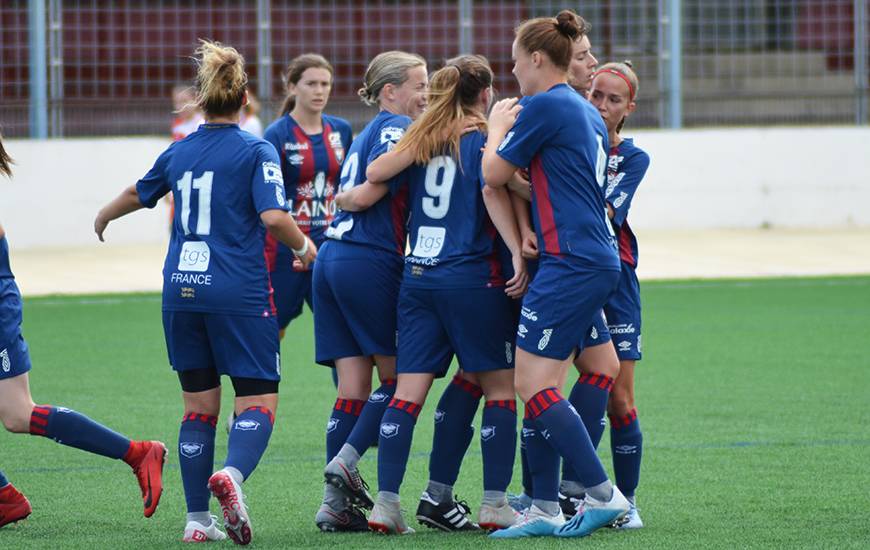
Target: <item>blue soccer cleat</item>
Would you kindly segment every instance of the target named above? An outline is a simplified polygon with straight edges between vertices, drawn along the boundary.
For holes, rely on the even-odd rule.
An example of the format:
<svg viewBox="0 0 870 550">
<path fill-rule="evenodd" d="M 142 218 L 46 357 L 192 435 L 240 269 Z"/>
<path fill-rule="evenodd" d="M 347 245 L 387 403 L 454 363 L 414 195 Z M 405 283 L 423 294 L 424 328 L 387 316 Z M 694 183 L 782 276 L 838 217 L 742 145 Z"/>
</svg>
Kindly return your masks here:
<svg viewBox="0 0 870 550">
<path fill-rule="evenodd" d="M 515 524 L 509 527 L 495 531 L 489 535 L 492 538 L 518 538 L 542 536 L 553 536 L 559 528 L 565 524 L 565 521 L 561 511 L 555 516 L 550 516 L 536 506 L 532 505 Z"/>
<path fill-rule="evenodd" d="M 625 516 L 630 508 L 630 504 L 618 488 L 614 486 L 612 495 L 609 501 L 604 502 L 593 498 L 587 494 L 578 509 L 577 513 L 573 518 L 558 529 L 555 534 L 560 537 L 581 537 L 589 535 L 598 529 L 612 524 Z"/>
</svg>

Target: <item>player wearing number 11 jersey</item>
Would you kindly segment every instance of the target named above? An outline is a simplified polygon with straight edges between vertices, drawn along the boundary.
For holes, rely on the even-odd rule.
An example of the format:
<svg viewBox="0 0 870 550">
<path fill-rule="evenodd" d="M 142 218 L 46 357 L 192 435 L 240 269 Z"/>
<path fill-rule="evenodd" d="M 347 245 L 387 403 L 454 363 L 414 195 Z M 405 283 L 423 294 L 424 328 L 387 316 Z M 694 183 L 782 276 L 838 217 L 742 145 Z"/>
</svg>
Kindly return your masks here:
<svg viewBox="0 0 870 550">
<path fill-rule="evenodd" d="M 188 511 L 184 540 L 194 542 L 226 538 L 209 516 L 209 491 L 219 500 L 229 536 L 240 545 L 251 541 L 251 526 L 240 485 L 252 474 L 269 441 L 277 403 L 280 362 L 278 336 L 263 245 L 266 229 L 295 253 L 305 266 L 314 260 L 315 247 L 288 215 L 280 166 L 274 146 L 238 128 L 238 112 L 245 102 L 247 78 L 241 57 L 235 49 L 204 41 L 198 51 L 198 102 L 206 114 L 206 123 L 190 136 L 174 144 L 161 155 L 147 175 L 102 210 L 94 225 L 100 238 L 108 222 L 143 207 L 153 207 L 162 196 L 172 191 L 176 204 L 171 239 L 164 267 L 163 321 L 169 359 L 180 380 L 185 406 L 179 437 L 179 460 Z M 235 390 L 235 420 L 229 436 L 227 457 L 221 470 L 213 473 L 215 426 L 220 407 L 220 375 L 229 375 Z"/>
</svg>

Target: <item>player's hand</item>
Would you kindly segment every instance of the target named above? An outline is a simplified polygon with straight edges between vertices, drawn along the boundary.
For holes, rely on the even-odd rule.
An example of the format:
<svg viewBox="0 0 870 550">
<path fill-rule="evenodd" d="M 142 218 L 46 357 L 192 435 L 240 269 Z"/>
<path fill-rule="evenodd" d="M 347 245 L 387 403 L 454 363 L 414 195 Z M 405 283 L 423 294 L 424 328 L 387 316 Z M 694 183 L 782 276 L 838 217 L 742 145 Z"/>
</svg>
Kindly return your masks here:
<svg viewBox="0 0 870 550">
<path fill-rule="evenodd" d="M 308 240 L 308 250 L 301 256 L 296 256 L 292 265 L 294 271 L 307 271 L 315 259 L 317 254 L 317 247 L 308 236 L 304 237 Z"/>
<path fill-rule="evenodd" d="M 518 102 L 518 98 L 509 98 L 498 101 L 493 107 L 488 120 L 489 132 L 494 135 L 504 136 L 515 122 L 522 107 Z"/>
<path fill-rule="evenodd" d="M 103 214 L 101 210 L 97 215 L 94 221 L 94 230 L 100 242 L 104 242 L 103 234 L 108 225 L 109 221 Z"/>
<path fill-rule="evenodd" d="M 537 259 L 540 254 L 538 247 L 537 238 L 535 233 L 529 233 L 522 236 L 522 256 L 526 259 Z"/>
<path fill-rule="evenodd" d="M 510 297 L 516 299 L 522 297 L 526 292 L 528 286 L 529 278 L 526 268 L 526 263 L 522 256 L 517 255 L 512 257 L 512 261 L 514 272 L 514 276 L 506 282 L 505 293 Z"/>
<path fill-rule="evenodd" d="M 523 170 L 517 170 L 508 181 L 508 186 L 509 190 L 520 193 L 524 196 L 526 193 L 530 193 L 530 183 L 527 171 Z"/>
</svg>

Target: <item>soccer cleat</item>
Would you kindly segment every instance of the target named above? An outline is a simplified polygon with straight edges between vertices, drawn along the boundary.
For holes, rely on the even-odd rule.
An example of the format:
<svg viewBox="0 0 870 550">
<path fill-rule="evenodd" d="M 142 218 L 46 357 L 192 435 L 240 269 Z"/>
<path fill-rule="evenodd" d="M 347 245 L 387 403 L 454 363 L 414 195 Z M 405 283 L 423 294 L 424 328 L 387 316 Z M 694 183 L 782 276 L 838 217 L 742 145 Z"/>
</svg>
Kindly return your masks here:
<svg viewBox="0 0 870 550">
<path fill-rule="evenodd" d="M 29 516 L 32 512 L 32 508 L 27 498 L 10 483 L 0 489 L 0 527 L 17 522 Z"/>
<path fill-rule="evenodd" d="M 372 510 L 374 503 L 368 491 L 368 485 L 361 477 L 357 468 L 348 466 L 339 456 L 335 456 L 326 466 L 324 472 L 325 481 L 338 489 L 348 497 L 353 505 Z"/>
<path fill-rule="evenodd" d="M 629 501 L 630 508 L 628 512 L 622 519 L 618 520 L 611 525 L 613 528 L 620 529 L 638 529 L 643 528 L 644 524 L 639 515 L 638 507 L 630 500 Z"/>
<path fill-rule="evenodd" d="M 416 518 L 423 526 L 448 532 L 459 531 L 479 531 L 480 527 L 468 518 L 470 510 L 467 504 L 463 501 L 457 501 L 452 500 L 442 503 L 436 502 L 425 490 L 420 499 L 416 514 Z"/>
<path fill-rule="evenodd" d="M 558 495 L 560 508 L 566 520 L 570 520 L 576 513 L 584 497 L 578 497 L 565 495 L 560 492 Z"/>
<path fill-rule="evenodd" d="M 167 454 L 167 447 L 160 441 L 133 441 L 124 459 L 133 469 L 139 483 L 144 505 L 144 515 L 147 519 L 153 515 L 160 501 L 163 489 L 162 480 L 162 474 Z"/>
<path fill-rule="evenodd" d="M 630 504 L 615 485 L 609 502 L 600 501 L 587 494 L 578 510 L 576 515 L 556 532 L 556 536 L 563 537 L 581 537 L 589 535 L 596 530 L 611 524 L 623 518 L 629 510 Z"/>
<path fill-rule="evenodd" d="M 554 516 L 550 516 L 536 506 L 532 505 L 512 526 L 498 530 L 489 535 L 493 538 L 518 538 L 540 536 L 551 536 L 561 527 L 566 523 L 561 512 Z"/>
<path fill-rule="evenodd" d="M 211 516 L 211 520 L 210 525 L 206 526 L 199 522 L 195 521 L 188 521 L 185 528 L 182 541 L 189 543 L 202 543 L 212 541 L 220 541 L 226 539 L 227 535 L 219 529 L 216 516 Z"/>
<path fill-rule="evenodd" d="M 251 542 L 252 538 L 251 524 L 244 501 L 244 497 L 241 488 L 226 470 L 219 470 L 208 479 L 208 488 L 220 504 L 224 519 L 224 525 L 230 538 L 237 544 L 245 545 Z"/>
<path fill-rule="evenodd" d="M 323 503 L 319 509 L 315 517 L 315 522 L 319 529 L 324 532 L 368 532 L 369 528 L 367 520 L 363 512 L 359 509 L 353 506 L 349 506 L 342 510 L 337 510 L 333 508 L 327 503 Z"/>
<path fill-rule="evenodd" d="M 509 504 L 517 513 L 522 513 L 526 510 L 531 506 L 532 498 L 524 493 L 518 494 L 508 494 L 507 499 Z"/>
<path fill-rule="evenodd" d="M 384 534 L 413 534 L 415 531 L 407 525 L 404 519 L 398 503 L 387 503 L 378 501 L 373 508 L 368 521 L 368 525 L 371 530 Z"/>
<path fill-rule="evenodd" d="M 516 523 L 522 515 L 516 511 L 507 502 L 498 507 L 485 504 L 482 504 L 478 515 L 478 523 L 481 529 L 492 531 L 509 527 Z"/>
</svg>

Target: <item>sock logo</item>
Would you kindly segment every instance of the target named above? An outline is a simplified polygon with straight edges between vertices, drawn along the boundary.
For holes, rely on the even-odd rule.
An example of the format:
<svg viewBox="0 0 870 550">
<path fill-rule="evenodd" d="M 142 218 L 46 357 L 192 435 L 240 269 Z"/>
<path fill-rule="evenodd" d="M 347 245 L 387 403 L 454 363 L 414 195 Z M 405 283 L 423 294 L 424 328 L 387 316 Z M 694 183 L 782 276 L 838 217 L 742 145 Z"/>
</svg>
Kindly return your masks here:
<svg viewBox="0 0 870 550">
<path fill-rule="evenodd" d="M 72 412 L 72 410 L 68 408 L 60 406 L 58 406 L 54 409 L 59 413 L 64 413 L 64 414 Z"/>
<path fill-rule="evenodd" d="M 187 442 L 179 442 L 179 451 L 181 455 L 187 458 L 191 459 L 201 455 L 204 447 L 203 443 Z"/>
<path fill-rule="evenodd" d="M 330 418 L 327 424 L 326 433 L 330 433 L 335 430 L 338 425 L 340 421 L 340 419 L 332 418 Z"/>
<path fill-rule="evenodd" d="M 626 455 L 633 454 L 637 454 L 637 445 L 619 445 L 614 448 L 614 452 L 617 454 Z"/>
<path fill-rule="evenodd" d="M 256 421 L 247 419 L 243 419 L 241 420 L 237 420 L 234 425 L 234 429 L 244 431 L 254 431 L 258 429 L 260 425 L 260 423 Z"/>
<path fill-rule="evenodd" d="M 443 421 L 446 416 L 446 414 L 443 410 L 437 409 L 436 410 L 434 416 L 434 423 L 438 424 L 439 423 Z"/>
<path fill-rule="evenodd" d="M 491 439 L 495 436 L 496 430 L 496 426 L 488 425 L 490 426 L 482 426 L 480 430 L 481 438 L 482 441 L 487 441 Z"/>
<path fill-rule="evenodd" d="M 526 427 L 522 428 L 522 434 L 521 434 L 523 439 L 531 437 L 535 435 L 535 429 L 531 428 L 524 428 Z"/>
<path fill-rule="evenodd" d="M 4 348 L 0 353 L 0 358 L 2 358 L 2 370 L 8 373 L 11 369 L 11 364 L 7 348 Z"/>
<path fill-rule="evenodd" d="M 376 392 L 371 394 L 369 398 L 369 402 L 375 403 L 379 403 L 383 402 L 387 400 L 389 396 L 382 392 Z"/>
<path fill-rule="evenodd" d="M 380 434 L 385 438 L 391 438 L 399 434 L 399 425 L 395 423 L 382 423 L 380 427 Z"/>
<path fill-rule="evenodd" d="M 547 346 L 550 340 L 550 338 L 553 332 L 552 328 L 548 329 L 544 329 L 543 334 L 537 346 L 539 350 L 543 351 Z"/>
</svg>

